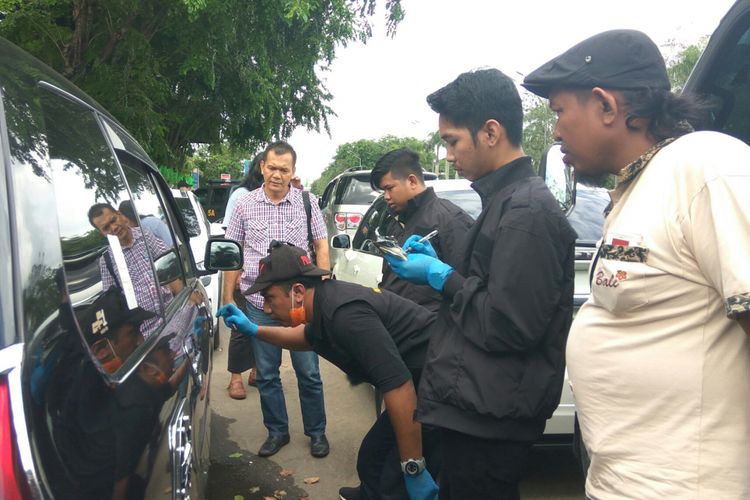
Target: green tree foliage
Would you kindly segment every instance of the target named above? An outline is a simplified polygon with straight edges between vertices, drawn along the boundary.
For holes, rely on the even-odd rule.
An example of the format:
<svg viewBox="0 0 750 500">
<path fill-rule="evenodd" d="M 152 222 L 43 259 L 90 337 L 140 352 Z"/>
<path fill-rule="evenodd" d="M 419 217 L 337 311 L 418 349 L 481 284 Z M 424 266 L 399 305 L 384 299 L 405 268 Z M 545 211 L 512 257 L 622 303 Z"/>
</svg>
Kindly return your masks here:
<svg viewBox="0 0 750 500">
<path fill-rule="evenodd" d="M 219 179 L 221 174 L 226 173 L 230 174 L 232 179 L 241 179 L 243 172 L 242 160 L 246 159 L 252 160 L 255 155 L 242 148 L 233 147 L 227 143 L 223 143 L 215 146 L 202 145 L 198 147 L 193 156 L 187 159 L 186 165 L 190 172 L 195 168 L 199 169 L 201 181 L 206 180 L 214 180 Z"/>
<path fill-rule="evenodd" d="M 695 44 L 687 46 L 676 46 L 678 50 L 677 54 L 672 58 L 668 58 L 667 63 L 667 72 L 669 77 L 673 92 L 679 93 L 683 88 L 692 70 L 706 46 L 708 41 L 708 37 L 703 37 Z M 673 42 L 672 47 L 676 45 Z"/>
<path fill-rule="evenodd" d="M 371 169 L 382 155 L 391 150 L 404 147 L 410 148 L 419 154 L 423 167 L 431 171 L 435 160 L 435 151 L 424 141 L 411 137 L 397 137 L 388 135 L 377 140 L 369 140 L 365 139 L 340 145 L 337 150 L 333 160 L 323 171 L 320 178 L 313 182 L 311 189 L 314 193 L 320 195 L 331 180 L 337 175 L 350 168 Z"/>
<path fill-rule="evenodd" d="M 0 10 L 6 15 L 0 24 L 0 34 L 46 62 L 95 98 L 130 130 L 158 163 L 181 168 L 194 143 L 222 144 L 249 148 L 256 142 L 287 136 L 299 125 L 313 130 L 327 129 L 331 97 L 315 71 L 328 69 L 335 56 L 335 48 L 353 41 L 366 41 L 372 33 L 368 20 L 373 13 L 376 0 L 106 0 L 0 0 Z M 399 0 L 384 0 L 391 34 L 404 14 Z"/>
</svg>

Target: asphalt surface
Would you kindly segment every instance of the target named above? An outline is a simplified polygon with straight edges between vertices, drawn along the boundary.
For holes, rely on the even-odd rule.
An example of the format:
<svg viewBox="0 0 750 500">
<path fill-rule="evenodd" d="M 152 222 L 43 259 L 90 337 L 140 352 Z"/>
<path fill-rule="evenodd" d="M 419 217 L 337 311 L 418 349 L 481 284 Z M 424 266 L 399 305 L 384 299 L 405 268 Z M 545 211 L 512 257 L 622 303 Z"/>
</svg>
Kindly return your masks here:
<svg viewBox="0 0 750 500">
<path fill-rule="evenodd" d="M 226 369 L 226 349 L 229 332 L 222 326 L 222 347 L 214 353 L 214 371 L 211 378 L 212 418 L 211 468 L 209 474 L 209 500 L 263 500 L 268 499 L 291 500 L 337 500 L 339 487 L 358 485 L 355 468 L 357 451 L 360 441 L 375 419 L 375 408 L 373 392 L 369 385 L 351 386 L 345 376 L 335 367 L 321 358 L 321 370 L 324 386 L 327 416 L 327 434 L 331 447 L 330 455 L 320 460 L 309 455 L 309 439 L 303 434 L 296 381 L 288 353 L 283 354 L 281 372 L 289 415 L 291 442 L 272 457 L 262 458 L 255 455 L 267 435 L 262 419 L 258 394 L 255 388 L 246 386 L 248 394 L 245 400 L 237 401 L 228 397 L 226 389 L 230 377 Z M 522 499 L 580 499 L 584 496 L 581 476 L 575 459 L 567 446 L 536 448 L 522 488 Z"/>
</svg>

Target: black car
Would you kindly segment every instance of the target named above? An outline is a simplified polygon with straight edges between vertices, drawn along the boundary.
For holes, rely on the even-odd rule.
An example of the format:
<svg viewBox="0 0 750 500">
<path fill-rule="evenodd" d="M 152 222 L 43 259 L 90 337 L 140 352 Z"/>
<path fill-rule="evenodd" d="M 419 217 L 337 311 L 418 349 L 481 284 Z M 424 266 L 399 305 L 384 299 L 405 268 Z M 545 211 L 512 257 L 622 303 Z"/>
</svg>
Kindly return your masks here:
<svg viewBox="0 0 750 500">
<path fill-rule="evenodd" d="M 220 222 L 224 216 L 227 202 L 232 191 L 239 185 L 240 181 L 219 181 L 211 180 L 209 181 L 204 181 L 200 187 L 194 191 L 205 211 L 210 222 Z"/>
<path fill-rule="evenodd" d="M 190 250 L 188 235 L 166 182 L 141 147 L 106 111 L 72 84 L 7 41 L 0 39 L 0 350 L 0 449 L 2 471 L 0 498 L 204 498 L 208 467 L 210 398 L 208 393 L 213 337 L 208 299 Z"/>
</svg>

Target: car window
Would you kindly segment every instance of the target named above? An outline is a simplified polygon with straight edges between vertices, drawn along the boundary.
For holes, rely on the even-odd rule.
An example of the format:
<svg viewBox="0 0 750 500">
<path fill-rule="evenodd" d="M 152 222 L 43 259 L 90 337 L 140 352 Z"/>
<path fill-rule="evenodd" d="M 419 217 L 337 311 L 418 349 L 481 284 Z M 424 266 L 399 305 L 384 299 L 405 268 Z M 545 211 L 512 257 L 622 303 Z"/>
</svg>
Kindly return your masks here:
<svg viewBox="0 0 750 500">
<path fill-rule="evenodd" d="M 365 175 L 359 176 L 354 175 L 345 177 L 340 180 L 336 190 L 335 204 L 339 205 L 343 204 L 368 205 L 374 201 L 379 196 L 378 192 L 372 190 L 369 181 L 369 174 Z"/>
<path fill-rule="evenodd" d="M 320 209 L 324 208 L 328 205 L 333 192 L 336 185 L 336 181 L 331 181 L 324 190 L 323 194 L 320 199 Z"/>
<path fill-rule="evenodd" d="M 366 213 L 355 235 L 353 243 L 353 248 L 359 250 L 378 255 L 379 253 L 372 243 L 380 235 L 386 234 L 383 228 L 384 219 L 388 212 L 386 202 L 381 198 L 373 204 Z"/>
<path fill-rule="evenodd" d="M 576 198 L 574 207 L 568 216 L 568 220 L 578 236 L 578 242 L 583 242 L 594 243 L 600 239 L 602 235 L 602 229 L 604 222 L 604 210 L 609 203 L 609 196 L 606 190 L 602 189 L 586 189 L 579 185 L 576 191 Z"/>
<path fill-rule="evenodd" d="M 102 371 L 114 376 L 142 342 L 157 332 L 163 323 L 163 298 L 171 295 L 167 282 L 161 283 L 154 270 L 151 257 L 158 257 L 168 250 L 167 245 L 132 223 L 118 210 L 121 204 L 132 200 L 121 172 L 96 118 L 90 110 L 51 93 L 42 100 L 47 128 L 47 136 L 65 278 L 69 299 L 80 327 L 79 334 Z M 133 328 L 109 332 L 107 316 L 92 314 L 90 304 L 105 301 L 105 295 L 118 303 L 118 314 L 139 319 Z"/>
<path fill-rule="evenodd" d="M 481 199 L 477 193 L 472 189 L 465 189 L 467 190 L 444 191 L 436 192 L 436 196 L 450 201 L 465 211 L 474 219 L 478 217 L 482 209 Z"/>
<path fill-rule="evenodd" d="M 185 197 L 175 197 L 175 202 L 188 232 L 188 236 L 192 237 L 199 236 L 201 232 L 198 216 L 195 212 L 189 198 Z"/>
<path fill-rule="evenodd" d="M 721 52 L 721 56 L 715 59 L 719 62 L 708 74 L 709 80 L 702 83 L 700 90 L 708 95 L 714 108 L 711 116 L 714 122 L 711 128 L 722 131 L 750 144 L 750 115 L 747 111 L 750 100 L 750 50 L 750 29 L 745 28 L 729 35 L 729 43 Z M 747 26 L 747 18 L 744 22 L 738 22 L 739 26 Z"/>
</svg>

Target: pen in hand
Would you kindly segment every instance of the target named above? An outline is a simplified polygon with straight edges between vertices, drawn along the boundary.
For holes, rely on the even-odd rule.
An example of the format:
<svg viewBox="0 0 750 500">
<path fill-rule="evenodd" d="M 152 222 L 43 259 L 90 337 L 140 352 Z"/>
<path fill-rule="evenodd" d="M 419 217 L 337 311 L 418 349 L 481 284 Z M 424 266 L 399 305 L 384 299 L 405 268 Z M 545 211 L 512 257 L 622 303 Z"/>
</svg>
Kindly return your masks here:
<svg viewBox="0 0 750 500">
<path fill-rule="evenodd" d="M 420 244 L 424 243 L 428 241 L 438 234 L 438 230 L 436 229 L 429 233 L 418 240 L 415 242 Z M 410 247 L 405 250 L 406 253 L 409 253 L 412 249 L 412 247 Z"/>
</svg>

